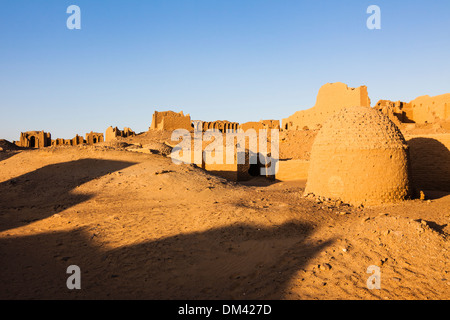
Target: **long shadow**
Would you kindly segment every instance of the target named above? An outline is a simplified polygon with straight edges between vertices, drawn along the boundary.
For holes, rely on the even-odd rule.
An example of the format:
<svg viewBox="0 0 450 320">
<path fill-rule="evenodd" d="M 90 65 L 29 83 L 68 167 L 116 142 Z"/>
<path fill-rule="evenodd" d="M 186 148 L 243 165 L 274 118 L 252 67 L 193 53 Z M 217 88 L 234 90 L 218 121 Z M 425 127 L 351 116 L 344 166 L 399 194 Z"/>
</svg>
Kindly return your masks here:
<svg viewBox="0 0 450 320">
<path fill-rule="evenodd" d="M 251 179 L 246 181 L 239 181 L 239 184 L 246 185 L 244 186 L 261 187 L 268 187 L 278 183 L 282 182 L 282 181 L 275 179 L 269 179 L 265 177 L 255 177 Z"/>
<path fill-rule="evenodd" d="M 424 138 L 420 137 L 409 140 L 408 143 L 410 149 L 411 167 L 412 179 L 415 187 L 421 190 L 431 190 L 445 192 L 446 195 L 450 194 L 450 152 L 447 147 L 437 140 L 430 138 Z"/>
<path fill-rule="evenodd" d="M 76 194 L 71 191 L 76 187 L 107 174 L 130 166 L 136 163 L 129 162 L 94 159 L 83 159 L 74 161 L 49 165 L 36 170 L 13 179 L 0 183 L 0 232 L 9 229 L 23 226 L 34 221 L 40 220 L 48 217 L 89 199 L 94 195 L 90 194 Z"/>
<path fill-rule="evenodd" d="M 14 156 L 20 152 L 16 151 L 0 151 L 0 162 L 8 159 Z"/>
<path fill-rule="evenodd" d="M 449 224 L 444 224 L 440 225 L 435 222 L 431 221 L 426 221 L 428 226 L 435 231 L 442 235 L 447 236 L 447 234 L 444 230 L 448 225 Z"/>
<path fill-rule="evenodd" d="M 111 250 L 100 249 L 84 229 L 10 239 L 6 238 L 0 239 L 0 252 L 2 256 L 0 263 L 0 299 L 152 299 L 156 300 L 237 299 L 282 299 L 285 295 L 288 284 L 294 275 L 322 250 L 332 243 L 332 240 L 317 243 L 307 240 L 313 230 L 310 225 L 298 222 L 290 222 L 279 226 L 264 228 L 245 224 L 229 226 L 200 232 L 178 235 Z M 66 281 L 69 276 L 66 271 L 69 265 L 78 265 L 81 270 L 81 290 L 67 290 Z"/>
</svg>

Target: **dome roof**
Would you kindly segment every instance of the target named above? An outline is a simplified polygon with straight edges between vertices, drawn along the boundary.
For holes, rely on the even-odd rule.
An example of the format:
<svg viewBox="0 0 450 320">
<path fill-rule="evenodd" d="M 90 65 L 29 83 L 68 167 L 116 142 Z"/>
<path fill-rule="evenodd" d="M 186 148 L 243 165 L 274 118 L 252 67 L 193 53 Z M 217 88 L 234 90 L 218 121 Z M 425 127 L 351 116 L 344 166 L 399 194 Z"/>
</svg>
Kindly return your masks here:
<svg viewBox="0 0 450 320">
<path fill-rule="evenodd" d="M 404 200 L 410 194 L 409 179 L 409 158 L 407 144 L 401 132 L 391 120 L 379 111 L 366 107 L 350 107 L 342 110 L 333 115 L 323 126 L 312 147 L 310 168 L 305 192 L 326 197 L 340 199 L 345 202 L 356 205 L 363 204 L 375 204 Z"/>
<path fill-rule="evenodd" d="M 398 128 L 388 117 L 374 109 L 366 107 L 350 107 L 342 110 L 336 113 L 325 122 L 315 141 L 315 147 L 327 145 L 327 147 L 332 143 L 336 148 L 343 149 L 374 149 L 397 148 L 407 148 L 406 142 L 401 132 Z"/>
</svg>

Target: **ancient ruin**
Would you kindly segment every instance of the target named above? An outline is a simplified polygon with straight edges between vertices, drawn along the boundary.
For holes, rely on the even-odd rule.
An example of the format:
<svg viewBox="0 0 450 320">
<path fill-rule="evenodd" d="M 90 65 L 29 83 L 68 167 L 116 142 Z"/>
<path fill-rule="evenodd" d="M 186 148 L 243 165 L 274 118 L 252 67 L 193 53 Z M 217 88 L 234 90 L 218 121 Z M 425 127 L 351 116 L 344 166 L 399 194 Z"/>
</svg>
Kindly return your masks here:
<svg viewBox="0 0 450 320">
<path fill-rule="evenodd" d="M 86 136 L 86 143 L 90 145 L 92 145 L 100 142 L 104 142 L 104 134 L 102 133 L 92 132 L 91 130 L 91 133 L 87 133 Z"/>
<path fill-rule="evenodd" d="M 356 106 L 370 107 L 370 101 L 366 85 L 355 88 L 349 88 L 346 84 L 338 82 L 339 83 L 328 83 L 320 88 L 315 106 L 310 109 L 296 112 L 294 115 L 282 120 L 282 126 L 283 130 L 293 130 L 314 129 L 318 129 L 330 116 L 344 108 Z"/>
<path fill-rule="evenodd" d="M 239 126 L 239 130 L 245 132 L 248 130 L 252 129 L 256 131 L 257 132 L 259 132 L 259 130 L 263 130 L 265 127 L 263 123 L 259 122 L 246 122 L 248 123 L 244 123 Z"/>
<path fill-rule="evenodd" d="M 125 138 L 135 136 L 135 132 L 133 131 L 129 128 L 125 127 L 124 130 L 121 130 L 116 127 L 114 128 L 111 126 L 107 128 L 105 135 L 105 141 L 108 142 L 118 138 L 119 137 Z"/>
<path fill-rule="evenodd" d="M 208 130 L 212 130 L 221 132 L 225 133 L 226 132 L 235 132 L 237 131 L 239 127 L 239 123 L 232 122 L 225 120 L 224 121 L 218 120 L 220 121 L 207 122 L 203 122 L 202 124 L 202 128 L 203 132 L 207 131 Z"/>
<path fill-rule="evenodd" d="M 328 198 L 338 199 L 354 205 L 367 204 L 371 205 L 404 200 L 411 194 L 409 171 L 409 158 L 408 147 L 402 134 L 395 124 L 380 112 L 370 108 L 362 107 L 354 107 L 344 109 L 334 115 L 324 124 L 313 145 L 311 156 L 311 160 L 305 193 Z"/>
<path fill-rule="evenodd" d="M 183 129 L 191 131 L 192 129 L 190 116 L 189 114 L 185 116 L 182 110 L 179 114 L 172 111 L 168 111 L 162 112 L 155 111 L 152 121 L 151 125 L 150 130 L 164 130 L 171 131 L 179 129 Z"/>
<path fill-rule="evenodd" d="M 191 125 L 195 132 L 196 131 L 203 131 L 203 121 L 201 120 L 192 120 L 191 123 Z"/>
<path fill-rule="evenodd" d="M 444 94 L 432 97 L 427 95 L 419 97 L 408 103 L 399 101 L 395 102 L 387 100 L 380 100 L 375 107 L 392 118 L 393 114 L 401 123 L 417 123 L 419 124 L 434 123 L 441 121 L 450 121 L 450 94 Z"/>
<path fill-rule="evenodd" d="M 260 129 L 261 130 L 280 129 L 280 121 L 278 120 L 261 120 L 258 122 L 248 122 L 240 125 L 239 128 L 240 130 L 245 132 L 250 129 L 254 129 L 257 133 Z"/>
<path fill-rule="evenodd" d="M 53 139 L 51 145 L 54 146 L 69 145 L 73 146 L 80 145 L 85 143 L 83 136 L 79 136 L 78 134 L 72 139 L 63 139 L 59 138 L 54 140 Z"/>
<path fill-rule="evenodd" d="M 256 177 L 264 177 L 268 179 L 275 179 L 275 175 L 268 169 L 265 174 L 261 169 L 270 168 L 273 164 L 268 156 L 264 157 L 257 152 L 252 151 L 247 148 L 243 150 L 239 150 L 235 144 L 230 148 L 225 147 L 227 143 L 224 140 L 224 147 L 212 150 L 208 148 L 202 149 L 203 154 L 201 167 L 210 173 L 227 179 L 233 181 L 246 181 Z M 233 160 L 231 163 L 227 161 L 227 157 L 232 157 L 226 153 L 228 152 L 232 152 Z M 239 160 L 240 157 L 243 160 Z"/>
<path fill-rule="evenodd" d="M 419 97 L 413 100 L 409 103 L 412 107 L 412 120 L 417 123 L 432 123 L 441 120 L 450 120 L 450 94 L 445 94 L 432 97 L 427 95 Z"/>
<path fill-rule="evenodd" d="M 21 147 L 34 148 L 41 148 L 51 146 L 52 143 L 51 138 L 51 134 L 43 131 L 30 131 L 26 132 L 22 132 L 20 136 L 20 141 L 14 143 L 19 146 Z"/>
<path fill-rule="evenodd" d="M 57 139 L 52 140 L 52 144 L 50 145 L 54 146 L 69 145 L 71 145 L 72 141 L 68 139 L 57 138 Z"/>
<path fill-rule="evenodd" d="M 77 134 L 72 140 L 72 145 L 80 145 L 85 143 L 85 141 L 83 137 L 84 136 L 80 136 Z"/>
<path fill-rule="evenodd" d="M 383 113 L 388 116 L 390 120 L 394 122 L 396 125 L 400 125 L 402 123 L 406 123 L 413 122 L 412 117 L 412 110 L 409 104 L 399 101 L 394 102 L 389 100 L 380 100 L 373 108 Z"/>
<path fill-rule="evenodd" d="M 281 128 L 279 120 L 260 120 L 260 122 L 264 125 L 265 129 L 274 129 L 279 130 Z"/>
</svg>

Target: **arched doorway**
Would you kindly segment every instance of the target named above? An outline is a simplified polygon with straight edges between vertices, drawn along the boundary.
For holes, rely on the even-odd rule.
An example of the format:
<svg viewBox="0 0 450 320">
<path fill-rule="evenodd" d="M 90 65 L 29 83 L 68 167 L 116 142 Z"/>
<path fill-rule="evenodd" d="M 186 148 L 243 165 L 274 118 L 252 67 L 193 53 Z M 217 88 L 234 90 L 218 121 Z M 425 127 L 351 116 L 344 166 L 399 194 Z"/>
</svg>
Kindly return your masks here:
<svg viewBox="0 0 450 320">
<path fill-rule="evenodd" d="M 32 135 L 29 139 L 29 147 L 32 148 L 36 148 L 36 138 L 33 136 Z"/>
</svg>

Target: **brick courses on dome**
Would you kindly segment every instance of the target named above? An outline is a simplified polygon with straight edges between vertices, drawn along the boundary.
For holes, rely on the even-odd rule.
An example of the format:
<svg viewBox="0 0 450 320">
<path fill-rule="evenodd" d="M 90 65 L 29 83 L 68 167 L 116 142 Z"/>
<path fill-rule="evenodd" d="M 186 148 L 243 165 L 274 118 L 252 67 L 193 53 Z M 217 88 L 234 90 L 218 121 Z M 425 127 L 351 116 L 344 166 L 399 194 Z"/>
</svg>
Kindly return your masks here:
<svg viewBox="0 0 450 320">
<path fill-rule="evenodd" d="M 339 199 L 346 203 L 354 205 L 375 205 L 383 203 L 400 201 L 408 198 L 411 192 L 409 176 L 409 151 L 405 140 L 401 132 L 389 118 L 378 111 L 365 107 L 350 107 L 342 110 L 334 115 L 324 124 L 313 145 L 311 155 L 311 161 L 305 193 L 328 198 Z"/>
</svg>

